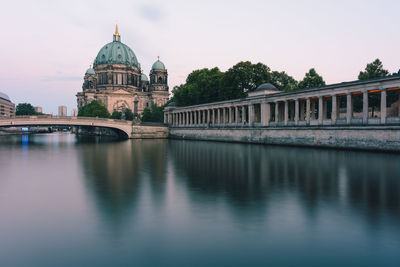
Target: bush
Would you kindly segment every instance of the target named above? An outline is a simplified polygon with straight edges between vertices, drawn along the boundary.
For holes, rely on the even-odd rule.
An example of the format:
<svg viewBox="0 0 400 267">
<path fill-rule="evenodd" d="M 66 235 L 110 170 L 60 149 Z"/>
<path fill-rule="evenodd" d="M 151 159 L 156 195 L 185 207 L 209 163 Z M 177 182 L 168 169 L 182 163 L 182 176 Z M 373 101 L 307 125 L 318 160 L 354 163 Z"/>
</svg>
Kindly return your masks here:
<svg viewBox="0 0 400 267">
<path fill-rule="evenodd" d="M 78 115 L 78 116 L 87 117 L 91 117 L 108 118 L 111 116 L 110 115 L 106 107 L 101 102 L 97 100 L 93 100 L 92 102 L 86 105 L 79 110 Z"/>
<path fill-rule="evenodd" d="M 17 105 L 16 110 L 16 115 L 39 115 L 42 113 L 37 113 L 32 105 L 28 103 L 21 103 Z"/>
<path fill-rule="evenodd" d="M 164 118 L 162 117 L 164 116 L 163 107 L 158 107 L 157 105 L 153 104 L 151 108 L 152 109 L 150 109 L 146 107 L 143 112 L 141 116 L 141 121 L 144 122 L 160 122 L 162 123 Z"/>
</svg>

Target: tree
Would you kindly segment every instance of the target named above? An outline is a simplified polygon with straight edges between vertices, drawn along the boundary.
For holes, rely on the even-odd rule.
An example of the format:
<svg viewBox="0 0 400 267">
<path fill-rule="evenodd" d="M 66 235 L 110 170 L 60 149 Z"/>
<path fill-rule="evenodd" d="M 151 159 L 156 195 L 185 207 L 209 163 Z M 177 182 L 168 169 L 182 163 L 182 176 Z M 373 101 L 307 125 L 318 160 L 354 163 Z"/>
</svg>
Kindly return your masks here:
<svg viewBox="0 0 400 267">
<path fill-rule="evenodd" d="M 314 68 L 311 68 L 308 73 L 306 73 L 304 78 L 303 80 L 299 82 L 298 87 L 302 89 L 305 88 L 309 88 L 325 86 L 326 84 L 322 77 L 322 76 L 319 75 Z"/>
<path fill-rule="evenodd" d="M 81 108 L 78 113 L 78 116 L 91 117 L 109 118 L 111 116 L 110 115 L 107 109 L 101 102 L 97 100 L 93 100 L 93 101 L 86 105 Z"/>
<path fill-rule="evenodd" d="M 287 74 L 283 71 L 282 72 L 274 71 L 271 74 L 271 84 L 272 84 L 278 89 L 284 91 L 290 91 L 298 89 L 298 82 L 292 77 Z"/>
<path fill-rule="evenodd" d="M 162 123 L 164 118 L 163 107 L 158 107 L 157 105 L 153 104 L 150 110 L 148 107 L 144 108 L 144 109 L 141 116 L 141 121 L 144 122 L 160 122 Z"/>
<path fill-rule="evenodd" d="M 120 120 L 122 117 L 122 112 L 116 111 L 118 110 L 114 110 L 113 113 L 112 113 L 110 118 Z"/>
<path fill-rule="evenodd" d="M 223 81 L 221 90 L 220 94 L 221 96 L 219 100 L 225 100 L 246 97 L 248 92 L 254 91 L 258 86 L 264 83 L 270 82 L 271 78 L 270 68 L 264 64 L 261 63 L 253 64 L 249 61 L 244 62 L 240 62 L 235 65 L 226 72 L 223 77 Z"/>
<path fill-rule="evenodd" d="M 204 68 L 205 69 L 196 70 L 189 74 L 186 80 L 186 83 L 178 86 L 175 86 L 173 90 L 173 99 L 177 104 L 182 106 L 199 104 L 211 102 L 216 101 L 219 99 L 218 93 L 221 87 L 221 81 L 223 73 L 217 68 L 210 69 Z"/>
<path fill-rule="evenodd" d="M 380 77 L 384 77 L 389 75 L 389 71 L 384 69 L 383 70 L 383 65 L 381 61 L 378 59 L 377 59 L 371 63 L 367 64 L 367 65 L 364 72 L 362 71 L 361 70 L 358 76 L 358 79 L 361 80 L 367 79 Z"/>
<path fill-rule="evenodd" d="M 124 116 L 125 120 L 127 120 L 132 121 L 134 117 L 134 115 L 132 111 L 130 109 L 126 108 L 125 110 L 124 108 Z"/>
<path fill-rule="evenodd" d="M 16 110 L 16 115 L 38 115 L 38 113 L 37 113 L 32 105 L 28 103 L 21 103 L 17 105 Z"/>
</svg>

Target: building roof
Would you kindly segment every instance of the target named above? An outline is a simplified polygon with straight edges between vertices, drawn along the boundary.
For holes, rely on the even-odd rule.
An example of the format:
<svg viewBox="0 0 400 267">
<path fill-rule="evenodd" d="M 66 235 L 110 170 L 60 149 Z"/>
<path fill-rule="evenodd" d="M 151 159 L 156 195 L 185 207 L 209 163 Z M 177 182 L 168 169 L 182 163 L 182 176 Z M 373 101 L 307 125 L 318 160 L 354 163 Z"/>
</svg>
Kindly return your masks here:
<svg viewBox="0 0 400 267">
<path fill-rule="evenodd" d="M 263 84 L 262 84 L 255 89 L 255 91 L 268 90 L 272 90 L 279 91 L 275 86 L 270 83 L 265 83 Z"/>
<path fill-rule="evenodd" d="M 0 98 L 9 102 L 11 102 L 10 98 L 9 97 L 9 96 L 4 93 L 0 92 Z"/>
<path fill-rule="evenodd" d="M 95 75 L 95 72 L 93 68 L 90 68 L 86 70 L 85 75 L 87 74 L 94 75 Z"/>
<path fill-rule="evenodd" d="M 141 81 L 148 82 L 149 80 L 147 76 L 145 75 L 147 74 L 142 73 L 141 76 Z"/>
<path fill-rule="evenodd" d="M 177 103 L 175 102 L 171 102 L 166 106 L 171 107 L 177 106 Z"/>
<path fill-rule="evenodd" d="M 166 69 L 164 63 L 162 62 L 158 59 L 152 66 L 152 70 L 164 70 Z"/>
<path fill-rule="evenodd" d="M 140 64 L 139 64 L 135 54 L 131 48 L 124 44 L 120 40 L 120 35 L 117 27 L 114 36 L 114 41 L 107 44 L 102 47 L 98 53 L 94 62 L 94 66 L 105 64 L 122 64 L 140 67 Z"/>
</svg>

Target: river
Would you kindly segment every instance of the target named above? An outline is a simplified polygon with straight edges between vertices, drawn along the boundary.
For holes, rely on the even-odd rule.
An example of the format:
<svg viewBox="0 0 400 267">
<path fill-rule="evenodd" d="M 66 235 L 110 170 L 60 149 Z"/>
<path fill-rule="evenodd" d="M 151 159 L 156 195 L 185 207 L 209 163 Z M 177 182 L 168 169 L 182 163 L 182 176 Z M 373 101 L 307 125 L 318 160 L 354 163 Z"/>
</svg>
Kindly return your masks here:
<svg viewBox="0 0 400 267">
<path fill-rule="evenodd" d="M 117 141 L 94 138 L 79 138 L 68 132 L 27 136 L 0 136 L 0 266 L 8 267 L 33 266 L 400 266 L 400 154 L 394 154 L 241 144 L 169 140 L 137 140 Z"/>
</svg>

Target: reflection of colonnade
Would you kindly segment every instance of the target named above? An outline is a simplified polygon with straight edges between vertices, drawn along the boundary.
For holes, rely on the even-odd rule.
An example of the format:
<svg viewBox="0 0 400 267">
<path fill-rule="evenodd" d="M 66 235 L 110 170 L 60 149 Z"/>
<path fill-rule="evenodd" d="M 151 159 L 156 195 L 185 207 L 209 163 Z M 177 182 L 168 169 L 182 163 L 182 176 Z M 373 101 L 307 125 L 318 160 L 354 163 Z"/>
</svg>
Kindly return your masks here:
<svg viewBox="0 0 400 267">
<path fill-rule="evenodd" d="M 395 75 L 378 79 L 335 84 L 324 87 L 285 92 L 266 90 L 258 90 L 251 92 L 247 98 L 219 102 L 186 107 L 177 107 L 170 105 L 165 109 L 164 122 L 176 127 L 195 127 L 214 126 L 225 127 L 241 125 L 254 126 L 302 126 L 325 125 L 368 125 L 400 123 L 400 75 Z"/>
<path fill-rule="evenodd" d="M 400 219 L 400 180 L 396 179 L 399 172 L 400 167 L 393 164 L 393 155 L 327 150 L 238 144 L 218 143 L 214 142 L 210 143 L 191 141 L 171 141 L 174 149 L 169 149 L 173 156 L 176 168 L 184 170 L 186 174 L 183 182 L 198 195 L 217 200 L 217 196 L 222 196 L 234 202 L 239 201 L 242 205 L 232 205 L 233 209 L 238 209 L 238 215 L 242 217 L 243 209 L 257 209 L 266 206 L 271 198 L 278 197 L 288 193 L 299 198 L 300 203 L 307 203 L 303 206 L 311 212 L 323 201 L 324 205 L 335 206 L 345 205 L 353 207 L 356 214 L 360 212 L 374 223 L 379 216 L 372 216 L 379 212 L 385 212 L 398 223 Z M 257 205 L 251 205 L 253 201 L 257 201 Z"/>
</svg>

